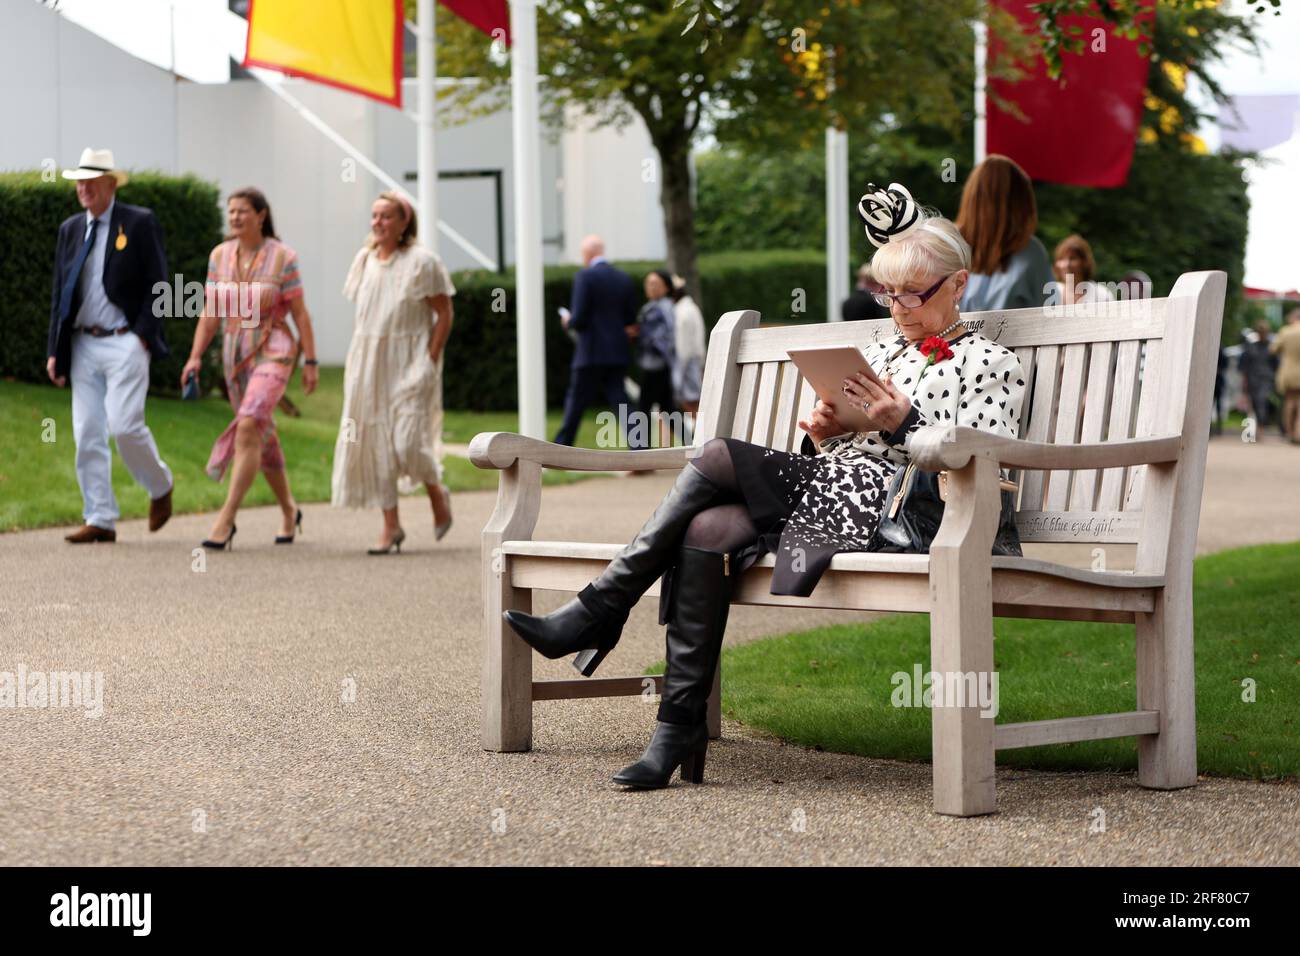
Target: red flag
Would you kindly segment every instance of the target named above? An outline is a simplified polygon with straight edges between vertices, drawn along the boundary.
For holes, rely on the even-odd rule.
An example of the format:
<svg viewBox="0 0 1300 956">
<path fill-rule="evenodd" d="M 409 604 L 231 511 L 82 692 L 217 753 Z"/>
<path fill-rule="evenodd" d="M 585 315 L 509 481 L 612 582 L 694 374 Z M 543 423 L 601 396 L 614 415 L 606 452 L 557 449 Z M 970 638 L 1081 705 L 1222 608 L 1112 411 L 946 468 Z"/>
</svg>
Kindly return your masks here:
<svg viewBox="0 0 1300 956">
<path fill-rule="evenodd" d="M 1062 26 L 1082 25 L 1083 54 L 1062 53 L 1062 81 L 1047 78 L 1045 64 L 1040 57 L 1024 78 L 1015 83 L 990 79 L 988 88 L 1020 108 L 1028 122 L 998 108 L 990 94 L 987 99 L 987 152 L 1007 155 L 1019 163 L 1034 180 L 1105 188 L 1122 186 L 1127 178 L 1142 118 L 1149 59 L 1138 52 L 1138 41 L 1117 37 L 1109 24 L 1098 18 L 1073 16 L 1062 19 Z M 1029 0 L 993 0 L 999 7 L 1015 15 L 1029 31 L 1036 31 L 1038 17 L 1029 8 Z M 1154 0 L 1140 0 L 1143 9 L 1138 16 L 1144 31 L 1152 31 Z M 1001 53 L 999 41 L 990 35 L 990 58 Z"/>
<path fill-rule="evenodd" d="M 503 39 L 506 46 L 510 46 L 509 25 L 510 20 L 507 0 L 440 0 L 443 6 L 484 33 L 495 38 L 494 31 L 498 29 L 504 31 Z"/>
</svg>

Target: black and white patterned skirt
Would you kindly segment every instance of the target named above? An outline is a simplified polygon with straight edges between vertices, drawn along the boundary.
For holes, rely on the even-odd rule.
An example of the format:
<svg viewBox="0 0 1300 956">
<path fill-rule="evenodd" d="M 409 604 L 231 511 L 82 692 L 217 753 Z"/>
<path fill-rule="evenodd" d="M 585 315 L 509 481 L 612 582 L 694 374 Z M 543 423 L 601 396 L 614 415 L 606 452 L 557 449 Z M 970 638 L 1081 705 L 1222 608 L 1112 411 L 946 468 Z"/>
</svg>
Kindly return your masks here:
<svg viewBox="0 0 1300 956">
<path fill-rule="evenodd" d="M 741 572 L 766 553 L 777 556 L 770 591 L 774 595 L 809 596 L 836 552 L 867 551 L 882 514 L 886 489 L 898 465 L 848 446 L 840 446 L 835 456 L 791 454 L 736 439 L 726 438 L 746 509 L 759 534 L 758 540 L 735 555 Z"/>
</svg>

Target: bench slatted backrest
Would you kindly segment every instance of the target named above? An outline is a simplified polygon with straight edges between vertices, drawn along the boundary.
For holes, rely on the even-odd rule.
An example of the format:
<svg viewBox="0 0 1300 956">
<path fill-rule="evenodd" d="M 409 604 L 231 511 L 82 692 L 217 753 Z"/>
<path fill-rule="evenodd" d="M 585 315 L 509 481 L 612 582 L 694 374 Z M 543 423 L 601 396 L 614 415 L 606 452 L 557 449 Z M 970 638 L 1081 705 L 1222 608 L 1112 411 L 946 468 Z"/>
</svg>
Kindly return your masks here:
<svg viewBox="0 0 1300 956">
<path fill-rule="evenodd" d="M 1170 411 L 1184 407 L 1186 395 L 1160 394 L 1165 324 L 1173 309 L 1188 313 L 1185 299 L 1149 299 L 1136 301 L 966 314 L 967 325 L 1012 350 L 1020 359 L 1027 385 L 1019 436 L 1048 444 L 1096 442 L 1179 432 L 1182 419 Z M 751 312 L 728 313 L 714 331 L 696 435 L 696 445 L 715 435 L 726 435 L 785 451 L 798 451 L 805 433 L 796 424 L 810 413 L 816 395 L 786 354 L 787 348 L 891 341 L 896 334 L 891 320 L 758 328 L 758 314 Z M 1064 471 L 1027 470 L 1010 476 L 1020 482 L 1017 523 L 1024 542 L 1137 543 L 1142 524 L 1143 465 L 1137 467 Z M 1186 374 L 1173 376 L 1174 384 L 1187 385 Z"/>
</svg>

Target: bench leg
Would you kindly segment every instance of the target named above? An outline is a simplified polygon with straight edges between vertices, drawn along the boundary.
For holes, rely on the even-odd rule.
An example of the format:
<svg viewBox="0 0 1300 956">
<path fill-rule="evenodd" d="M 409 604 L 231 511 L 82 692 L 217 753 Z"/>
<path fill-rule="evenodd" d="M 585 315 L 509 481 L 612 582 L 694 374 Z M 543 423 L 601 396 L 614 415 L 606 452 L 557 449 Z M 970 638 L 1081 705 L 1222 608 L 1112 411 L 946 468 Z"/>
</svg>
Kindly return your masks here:
<svg viewBox="0 0 1300 956">
<path fill-rule="evenodd" d="M 994 718 L 982 715 L 977 702 L 966 701 L 966 706 L 940 706 L 937 699 L 932 709 L 933 803 L 935 813 L 959 816 L 971 816 L 996 812 Z M 975 673 L 980 682 L 990 681 L 993 668 L 991 606 L 983 618 L 971 610 L 958 610 L 952 615 L 931 614 L 931 671 L 944 675 Z"/>
<path fill-rule="evenodd" d="M 975 683 L 990 687 L 993 677 L 992 595 L 990 549 L 998 518 L 997 467 L 991 460 L 974 459 L 966 468 L 950 470 L 949 496 L 941 529 L 932 546 L 929 576 L 931 604 L 931 671 L 943 677 L 943 685 L 936 680 L 936 690 L 959 675 L 974 674 Z M 937 695 L 932 709 L 933 803 L 934 812 L 962 817 L 996 812 L 995 769 L 995 712 L 984 716 L 978 700 L 962 699 L 963 706 L 940 705 L 955 703 L 955 696 L 947 700 Z"/>
<path fill-rule="evenodd" d="M 481 704 L 481 736 L 483 749 L 497 752 L 526 751 L 531 748 L 532 716 L 532 649 L 510 629 L 501 616 L 505 610 L 515 609 L 532 612 L 532 591 L 525 589 L 517 589 L 504 584 L 505 573 L 495 572 L 488 576 L 484 605 Z"/>
<path fill-rule="evenodd" d="M 1157 789 L 1175 789 L 1193 786 L 1197 783 L 1195 711 L 1195 682 L 1193 648 L 1193 613 L 1189 579 L 1184 597 L 1174 594 L 1183 582 L 1168 582 L 1158 596 L 1154 613 L 1136 615 L 1137 689 L 1137 708 L 1143 710 L 1160 711 L 1160 733 L 1137 737 L 1140 786 Z"/>
<path fill-rule="evenodd" d="M 502 616 L 506 609 L 532 611 L 532 590 L 511 587 L 507 558 L 500 552 L 504 540 L 530 539 L 540 507 L 541 467 L 535 463 L 519 461 L 503 471 L 499 480 L 497 506 L 482 535 L 482 595 L 481 738 L 483 749 L 497 752 L 530 750 L 531 744 L 533 695 L 532 688 L 532 649 L 509 628 Z"/>
<path fill-rule="evenodd" d="M 721 738 L 721 661 L 720 657 L 715 671 L 713 685 L 707 703 L 707 712 L 706 717 L 709 738 L 715 740 Z"/>
</svg>

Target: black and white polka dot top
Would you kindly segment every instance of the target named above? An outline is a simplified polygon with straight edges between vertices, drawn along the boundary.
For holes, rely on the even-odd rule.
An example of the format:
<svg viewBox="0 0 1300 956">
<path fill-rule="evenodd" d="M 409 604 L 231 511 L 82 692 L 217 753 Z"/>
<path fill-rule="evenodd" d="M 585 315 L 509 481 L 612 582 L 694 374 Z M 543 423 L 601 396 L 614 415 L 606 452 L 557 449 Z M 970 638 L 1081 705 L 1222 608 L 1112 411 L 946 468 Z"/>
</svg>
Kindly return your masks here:
<svg viewBox="0 0 1300 956">
<path fill-rule="evenodd" d="M 822 440 L 820 453 L 837 457 L 856 457 L 864 453 L 902 464 L 909 461 L 905 441 L 915 430 L 928 425 L 953 425 L 977 428 L 1014 438 L 1018 437 L 1021 412 L 1027 385 L 1019 359 L 1014 353 L 978 333 L 968 332 L 949 342 L 953 357 L 928 365 L 917 344 L 909 347 L 891 364 L 897 369 L 892 382 L 913 403 L 906 419 L 893 433 L 882 431 L 847 433 Z M 863 352 L 871 367 L 881 375 L 887 359 L 907 342 L 902 335 L 864 347 Z"/>
</svg>

